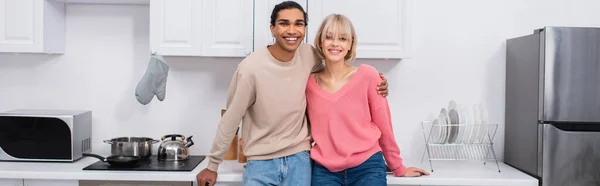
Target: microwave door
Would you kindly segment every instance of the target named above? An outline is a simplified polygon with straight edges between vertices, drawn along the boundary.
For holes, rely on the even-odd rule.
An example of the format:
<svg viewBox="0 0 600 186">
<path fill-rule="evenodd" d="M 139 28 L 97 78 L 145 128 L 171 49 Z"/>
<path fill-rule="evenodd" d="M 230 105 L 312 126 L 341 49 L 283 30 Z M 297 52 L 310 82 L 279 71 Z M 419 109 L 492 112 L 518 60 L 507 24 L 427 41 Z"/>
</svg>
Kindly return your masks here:
<svg viewBox="0 0 600 186">
<path fill-rule="evenodd" d="M 71 144 L 71 132 L 68 126 L 62 120 L 55 118 L 41 118 L 10 116 L 0 116 L 0 160 L 5 161 L 34 160 L 32 161 L 57 160 L 68 160 L 72 157 Z"/>
<path fill-rule="evenodd" d="M 579 28 L 547 27 L 542 34 L 543 44 L 541 69 L 544 75 L 539 78 L 543 81 L 542 86 L 543 102 L 540 112 L 542 111 L 540 121 L 545 122 L 561 123 L 566 122 L 600 123 L 600 89 L 600 57 L 600 28 Z"/>
</svg>

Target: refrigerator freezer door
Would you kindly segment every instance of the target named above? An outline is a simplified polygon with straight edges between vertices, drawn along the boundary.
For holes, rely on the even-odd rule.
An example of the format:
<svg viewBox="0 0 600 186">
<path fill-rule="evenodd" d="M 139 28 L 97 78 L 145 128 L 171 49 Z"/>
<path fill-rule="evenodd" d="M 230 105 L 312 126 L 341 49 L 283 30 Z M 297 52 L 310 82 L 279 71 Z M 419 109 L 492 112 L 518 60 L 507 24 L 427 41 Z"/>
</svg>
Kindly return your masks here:
<svg viewBox="0 0 600 186">
<path fill-rule="evenodd" d="M 541 67 L 544 72 L 543 82 L 543 101 L 540 119 L 544 122 L 600 122 L 600 88 L 600 28 L 577 28 L 555 27 L 547 27 L 544 32 L 544 46 Z"/>
<path fill-rule="evenodd" d="M 581 186 L 600 185 L 600 152 L 600 125 L 580 124 L 559 124 L 555 125 L 549 124 L 543 124 L 543 158 L 542 186 Z"/>
</svg>

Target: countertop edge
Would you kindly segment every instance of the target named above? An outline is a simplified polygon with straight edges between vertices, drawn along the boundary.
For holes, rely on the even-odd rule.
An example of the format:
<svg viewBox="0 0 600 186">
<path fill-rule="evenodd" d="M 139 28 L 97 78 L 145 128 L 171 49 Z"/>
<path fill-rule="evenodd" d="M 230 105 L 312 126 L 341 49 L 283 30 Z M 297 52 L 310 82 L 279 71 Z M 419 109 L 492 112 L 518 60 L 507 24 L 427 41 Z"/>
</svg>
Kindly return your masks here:
<svg viewBox="0 0 600 186">
<path fill-rule="evenodd" d="M 31 179 L 54 180 L 95 180 L 118 181 L 155 181 L 196 182 L 196 175 L 207 166 L 207 161 L 203 161 L 191 171 L 103 171 L 81 170 L 86 166 L 97 161 L 92 159 L 87 159 L 73 164 L 35 163 L 4 163 L 0 162 L 0 179 Z M 505 185 L 538 186 L 538 180 L 505 164 L 500 163 L 502 174 L 495 172 L 497 166 L 488 166 L 476 164 L 473 165 L 451 162 L 444 166 L 440 166 L 439 171 L 433 172 L 431 176 L 426 176 L 414 178 L 408 177 L 395 177 L 389 173 L 387 177 L 388 184 L 393 185 L 475 185 L 488 186 Z M 225 161 L 220 169 L 217 181 L 223 183 L 231 182 L 242 183 L 244 166 L 236 161 Z M 462 172 L 458 174 L 451 169 L 461 169 Z"/>
<path fill-rule="evenodd" d="M 178 174 L 176 173 L 169 173 L 159 172 L 146 174 L 142 173 L 130 174 L 124 174 L 120 172 L 103 173 L 99 172 L 89 173 L 91 172 L 71 173 L 67 176 L 65 176 L 65 172 L 31 172 L 19 171 L 15 172 L 11 171 L 0 171 L 0 179 L 31 179 L 54 180 L 87 180 L 128 181 L 177 181 L 194 182 L 197 174 L 188 172 Z M 219 174 L 217 181 L 222 182 L 242 182 L 242 174 Z"/>
<path fill-rule="evenodd" d="M 69 176 L 64 176 L 65 172 L 50 172 L 0 171 L 0 179 L 38 179 L 61 180 L 96 180 L 119 181 L 173 181 L 196 182 L 195 177 L 196 173 L 188 172 L 176 173 L 154 172 L 137 172 L 130 174 L 126 172 L 113 172 L 105 173 L 97 171 L 91 172 L 70 173 Z M 426 177 L 412 178 L 395 177 L 391 175 L 388 175 L 388 184 L 405 184 L 428 185 L 483 185 L 497 185 L 500 183 L 503 185 L 537 185 L 538 181 L 535 179 L 485 179 L 443 178 L 430 178 Z M 217 180 L 219 182 L 241 182 L 243 175 L 240 173 L 220 173 Z"/>
<path fill-rule="evenodd" d="M 387 183 L 394 185 L 431 185 L 460 186 L 471 185 L 484 186 L 488 186 L 509 185 L 514 186 L 521 185 L 525 185 L 538 186 L 538 180 L 534 179 L 474 179 L 452 178 L 428 178 L 424 177 L 418 178 L 401 178 L 390 176 L 388 175 Z"/>
</svg>

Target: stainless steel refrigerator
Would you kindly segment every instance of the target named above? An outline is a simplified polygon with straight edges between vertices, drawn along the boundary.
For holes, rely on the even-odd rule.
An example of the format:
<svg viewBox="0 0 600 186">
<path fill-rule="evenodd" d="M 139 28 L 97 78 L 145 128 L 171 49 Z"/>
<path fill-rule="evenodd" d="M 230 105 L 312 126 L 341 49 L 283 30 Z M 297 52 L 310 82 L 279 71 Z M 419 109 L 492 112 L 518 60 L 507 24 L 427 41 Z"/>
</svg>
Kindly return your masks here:
<svg viewBox="0 0 600 186">
<path fill-rule="evenodd" d="M 505 163 L 538 178 L 542 186 L 600 186 L 600 28 L 564 27 L 544 27 L 533 32 L 532 34 L 507 40 L 506 61 L 505 128 L 505 150 L 504 159 Z"/>
</svg>

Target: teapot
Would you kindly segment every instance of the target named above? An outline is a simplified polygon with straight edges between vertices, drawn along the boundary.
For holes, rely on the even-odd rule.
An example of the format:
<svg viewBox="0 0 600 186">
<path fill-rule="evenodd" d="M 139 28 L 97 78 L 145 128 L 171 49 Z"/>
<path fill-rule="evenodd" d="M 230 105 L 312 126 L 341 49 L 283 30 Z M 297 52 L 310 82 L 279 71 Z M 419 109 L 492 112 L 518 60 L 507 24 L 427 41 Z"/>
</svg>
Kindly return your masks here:
<svg viewBox="0 0 600 186">
<path fill-rule="evenodd" d="M 172 161 L 176 161 L 187 160 L 189 157 L 189 147 L 193 145 L 194 143 L 191 138 L 194 136 L 189 136 L 186 140 L 185 136 L 178 134 L 169 134 L 171 135 L 166 135 L 161 138 L 162 142 L 158 149 L 158 159 L 161 160 Z M 177 139 L 179 137 L 182 139 Z"/>
</svg>

